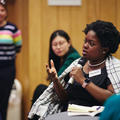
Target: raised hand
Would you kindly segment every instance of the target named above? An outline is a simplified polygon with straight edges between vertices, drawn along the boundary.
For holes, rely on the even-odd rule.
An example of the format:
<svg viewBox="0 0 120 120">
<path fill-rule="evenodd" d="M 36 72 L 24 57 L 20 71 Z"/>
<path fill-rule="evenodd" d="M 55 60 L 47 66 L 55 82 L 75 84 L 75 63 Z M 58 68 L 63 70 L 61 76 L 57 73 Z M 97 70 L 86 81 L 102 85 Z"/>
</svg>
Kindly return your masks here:
<svg viewBox="0 0 120 120">
<path fill-rule="evenodd" d="M 63 101 L 67 99 L 67 94 L 63 87 L 62 86 L 59 80 L 58 79 L 57 72 L 55 68 L 53 60 L 50 61 L 51 69 L 48 64 L 47 66 L 46 64 L 46 68 L 48 75 L 48 79 L 52 81 L 53 82 L 53 86 L 56 92 L 56 93 L 62 102 Z"/>
<path fill-rule="evenodd" d="M 48 74 L 48 80 L 53 81 L 58 78 L 56 69 L 55 68 L 53 60 L 50 61 L 51 69 L 47 63 L 46 68 L 46 70 Z"/>
</svg>

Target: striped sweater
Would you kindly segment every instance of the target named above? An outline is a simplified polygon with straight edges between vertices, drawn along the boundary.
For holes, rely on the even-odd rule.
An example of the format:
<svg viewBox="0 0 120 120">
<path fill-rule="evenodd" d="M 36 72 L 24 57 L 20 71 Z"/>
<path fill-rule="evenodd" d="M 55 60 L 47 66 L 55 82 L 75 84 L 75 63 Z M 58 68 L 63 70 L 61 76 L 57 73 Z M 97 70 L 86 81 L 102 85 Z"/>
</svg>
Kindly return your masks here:
<svg viewBox="0 0 120 120">
<path fill-rule="evenodd" d="M 0 28 L 0 62 L 14 60 L 16 56 L 16 53 L 20 51 L 21 46 L 22 42 L 21 31 L 13 24 L 9 22 L 7 22 L 6 25 L 5 25 L 1 27 Z"/>
</svg>

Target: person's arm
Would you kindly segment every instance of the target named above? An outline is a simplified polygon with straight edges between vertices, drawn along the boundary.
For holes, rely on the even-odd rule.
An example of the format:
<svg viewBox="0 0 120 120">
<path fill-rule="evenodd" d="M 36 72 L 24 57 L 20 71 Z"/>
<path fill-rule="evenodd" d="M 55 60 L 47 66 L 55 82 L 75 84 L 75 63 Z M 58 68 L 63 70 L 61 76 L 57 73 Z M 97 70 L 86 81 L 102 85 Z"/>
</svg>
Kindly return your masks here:
<svg viewBox="0 0 120 120">
<path fill-rule="evenodd" d="M 114 92 L 113 88 L 111 84 L 106 88 L 108 89 L 105 89 L 101 88 L 94 84 L 95 83 L 89 82 L 91 83 L 87 85 L 85 89 L 95 98 L 102 103 L 104 103 L 107 98 L 111 96 Z"/>
<path fill-rule="evenodd" d="M 55 91 L 58 96 L 59 97 L 61 101 L 66 101 L 67 99 L 67 94 L 63 87 L 62 86 L 59 80 L 58 79 L 57 73 L 55 67 L 54 68 L 54 63 L 51 59 L 50 64 L 51 62 L 51 67 L 50 69 L 48 65 L 46 65 L 47 72 L 48 74 L 48 78 L 53 82 Z"/>
<path fill-rule="evenodd" d="M 111 84 L 109 85 L 108 85 L 107 89 L 100 88 L 100 87 L 91 82 L 89 83 L 88 84 L 84 89 L 85 89 L 95 98 L 100 102 L 103 103 L 107 98 L 111 96 L 114 92 L 113 88 Z M 82 85 L 83 85 L 84 81 L 86 78 L 84 77 L 82 72 L 81 69 L 76 67 L 77 68 L 73 68 L 72 73 L 71 71 L 70 75 L 73 76 L 76 81 Z"/>
<path fill-rule="evenodd" d="M 21 31 L 14 25 L 15 28 L 13 36 L 13 40 L 16 47 L 16 53 L 19 53 L 21 49 L 22 43 L 22 38 Z"/>
</svg>

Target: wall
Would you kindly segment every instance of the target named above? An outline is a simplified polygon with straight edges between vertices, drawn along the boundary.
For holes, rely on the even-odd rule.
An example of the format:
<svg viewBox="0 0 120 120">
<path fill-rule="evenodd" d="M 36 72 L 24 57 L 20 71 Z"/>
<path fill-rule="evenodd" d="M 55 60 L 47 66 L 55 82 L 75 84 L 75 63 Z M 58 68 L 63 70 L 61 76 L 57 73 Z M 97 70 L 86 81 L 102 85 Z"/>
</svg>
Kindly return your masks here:
<svg viewBox="0 0 120 120">
<path fill-rule="evenodd" d="M 22 50 L 20 54 L 17 59 L 17 77 L 20 81 L 22 83 L 23 89 L 23 111 L 22 109 L 24 119 L 27 120 L 27 115 L 29 111 L 31 103 L 30 101 L 32 97 L 35 87 L 40 83 L 48 84 L 45 79 L 46 79 L 46 74 L 45 65 L 48 61 L 48 56 L 49 38 L 52 32 L 57 29 L 63 29 L 68 32 L 71 37 L 71 40 L 73 45 L 80 53 L 81 55 L 83 41 L 84 39 L 84 35 L 82 31 L 87 23 L 89 23 L 97 19 L 108 20 L 114 23 L 118 28 L 119 30 L 120 22 L 120 13 L 119 15 L 120 7 L 120 1 L 118 0 L 82 0 L 82 6 L 78 7 L 79 6 L 60 6 L 48 6 L 47 4 L 47 0 L 11 0 L 8 5 L 9 17 L 7 18 L 17 24 L 20 29 L 22 30 L 23 38 L 23 45 Z M 119 54 L 118 56 L 119 49 L 117 53 L 114 55 L 119 58 L 120 58 Z"/>
</svg>

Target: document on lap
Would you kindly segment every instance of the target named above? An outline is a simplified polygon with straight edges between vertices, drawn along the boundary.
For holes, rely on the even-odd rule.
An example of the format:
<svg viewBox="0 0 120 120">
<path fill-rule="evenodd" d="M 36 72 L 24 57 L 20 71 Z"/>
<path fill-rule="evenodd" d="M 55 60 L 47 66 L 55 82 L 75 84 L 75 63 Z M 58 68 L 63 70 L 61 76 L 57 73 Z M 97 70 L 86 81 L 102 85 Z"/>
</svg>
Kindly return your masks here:
<svg viewBox="0 0 120 120">
<path fill-rule="evenodd" d="M 92 116 L 92 117 L 98 114 L 99 113 L 101 113 L 104 109 L 104 107 L 102 106 L 93 106 L 91 107 L 79 105 L 71 104 L 69 104 L 67 112 L 68 112 L 68 116 L 72 116 L 81 115 L 85 115 Z"/>
</svg>

